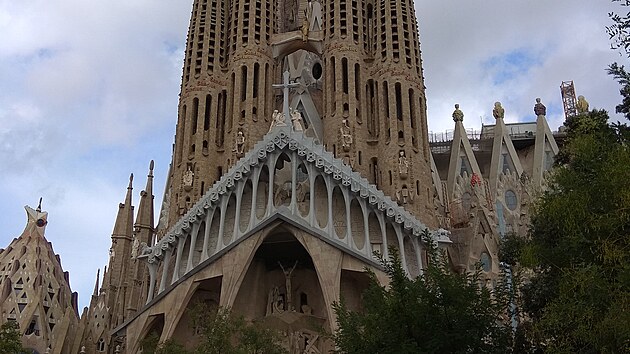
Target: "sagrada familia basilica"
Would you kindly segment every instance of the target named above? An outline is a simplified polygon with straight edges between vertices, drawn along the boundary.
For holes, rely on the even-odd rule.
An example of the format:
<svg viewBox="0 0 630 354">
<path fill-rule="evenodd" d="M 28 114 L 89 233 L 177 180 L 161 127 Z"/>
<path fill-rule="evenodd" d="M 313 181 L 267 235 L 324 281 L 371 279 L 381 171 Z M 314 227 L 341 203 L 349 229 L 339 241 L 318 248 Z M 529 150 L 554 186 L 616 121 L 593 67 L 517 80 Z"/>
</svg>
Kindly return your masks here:
<svg viewBox="0 0 630 354">
<path fill-rule="evenodd" d="M 332 331 L 336 325 L 332 304 L 343 298 L 351 309 L 361 309 L 361 294 L 368 284 L 365 268 L 372 268 L 383 282 L 388 281 L 373 253 L 397 250 L 410 277 L 418 276 L 427 262 L 421 237 L 427 231 L 447 252 L 454 271 L 471 271 L 480 261 L 487 286 L 492 286 L 499 272 L 498 241 L 509 233 L 524 234 L 530 201 L 540 189 L 564 135 L 549 129 L 544 105 L 538 100 L 529 123 L 506 124 L 500 102 L 492 109 L 496 124 L 484 126 L 479 134 L 471 134 L 464 126 L 464 112 L 455 106 L 453 133 L 430 136 L 427 126 L 425 87 L 413 0 L 194 0 L 186 46 L 174 147 L 162 205 L 154 206 L 152 161 L 136 209 L 133 205 L 133 175 L 112 230 L 109 265 L 97 281 L 89 306 L 79 315 L 76 298 L 70 289 L 68 276 L 44 234 L 48 213 L 27 207 L 28 221 L 24 232 L 0 252 L 0 322 L 17 321 L 25 346 L 35 353 L 141 353 L 143 340 L 150 334 L 191 346 L 200 340 L 191 326 L 190 308 L 197 303 L 228 307 L 236 313 L 282 333 L 291 353 L 326 353 L 332 347 L 319 333 L 320 327 Z"/>
</svg>

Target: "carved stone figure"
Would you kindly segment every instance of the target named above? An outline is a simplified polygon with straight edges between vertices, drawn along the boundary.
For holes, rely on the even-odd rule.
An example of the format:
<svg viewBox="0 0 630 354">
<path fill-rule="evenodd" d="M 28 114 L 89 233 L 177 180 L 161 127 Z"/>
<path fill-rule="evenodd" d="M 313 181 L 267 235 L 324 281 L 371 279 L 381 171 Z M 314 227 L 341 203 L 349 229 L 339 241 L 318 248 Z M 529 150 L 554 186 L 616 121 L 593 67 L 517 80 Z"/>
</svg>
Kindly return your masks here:
<svg viewBox="0 0 630 354">
<path fill-rule="evenodd" d="M 292 288 L 291 279 L 292 273 L 295 269 L 297 265 L 298 262 L 296 261 L 293 267 L 289 269 L 285 269 L 280 262 L 278 262 L 285 276 L 286 298 L 286 310 L 289 311 L 294 311 L 294 309 L 292 303 Z"/>
<path fill-rule="evenodd" d="M 285 309 L 284 302 L 283 298 L 282 297 L 279 292 L 279 288 L 277 286 L 272 289 L 271 300 L 272 298 L 272 313 L 283 313 Z"/>
<path fill-rule="evenodd" d="M 350 151 L 350 148 L 353 142 L 353 139 L 350 128 L 348 124 L 348 120 L 343 118 L 342 125 L 340 128 L 341 140 L 343 149 L 347 152 Z"/>
<path fill-rule="evenodd" d="M 309 19 L 310 15 L 309 12 L 309 8 L 308 5 L 304 11 L 304 16 L 301 29 L 302 37 L 303 42 L 307 42 L 310 28 L 310 24 Z"/>
<path fill-rule="evenodd" d="M 192 188 L 193 183 L 194 179 L 194 172 L 192 171 L 192 167 L 188 164 L 187 169 L 183 174 L 182 179 L 182 180 L 184 188 L 186 191 L 190 191 Z"/>
<path fill-rule="evenodd" d="M 134 259 L 137 257 L 139 248 L 139 240 L 134 235 L 134 239 L 132 245 L 131 254 L 131 258 Z"/>
<path fill-rule="evenodd" d="M 306 304 L 301 306 L 302 313 L 306 314 L 307 315 L 312 315 L 312 309 L 308 304 L 307 306 Z"/>
<path fill-rule="evenodd" d="M 578 98 L 576 107 L 579 115 L 580 114 L 587 113 L 589 110 L 589 104 L 584 97 L 585 96 L 579 95 Z"/>
<path fill-rule="evenodd" d="M 503 119 L 504 117 L 504 109 L 501 104 L 501 102 L 495 102 L 493 111 L 493 115 L 495 119 Z"/>
<path fill-rule="evenodd" d="M 536 115 L 537 116 L 545 116 L 546 114 L 546 107 L 541 103 L 541 99 L 540 98 L 536 98 L 536 103 L 534 107 L 534 112 Z"/>
<path fill-rule="evenodd" d="M 396 197 L 399 204 L 404 205 L 409 203 L 413 203 L 413 193 L 411 193 L 406 185 L 403 185 L 402 189 L 396 192 Z"/>
<path fill-rule="evenodd" d="M 286 205 L 290 204 L 292 196 L 292 185 L 290 180 L 279 185 L 274 183 L 275 194 L 274 195 L 274 203 L 277 205 Z"/>
<path fill-rule="evenodd" d="M 279 292 L 279 288 L 276 286 L 269 290 L 269 292 L 266 312 L 266 316 L 276 313 L 277 314 L 284 312 L 284 303 L 282 298 Z"/>
<path fill-rule="evenodd" d="M 239 130 L 235 139 L 235 146 L 233 150 L 233 151 L 237 153 L 237 156 L 241 156 L 244 154 L 244 150 L 245 138 L 243 132 Z"/>
<path fill-rule="evenodd" d="M 272 115 L 272 122 L 269 131 L 271 131 L 274 127 L 279 126 L 287 126 L 285 120 L 285 115 L 277 110 L 274 110 L 273 114 Z"/>
<path fill-rule="evenodd" d="M 291 115 L 291 120 L 293 124 L 294 131 L 304 131 L 304 127 L 302 121 L 302 116 L 300 111 L 296 110 L 292 110 Z"/>
<path fill-rule="evenodd" d="M 399 165 L 399 174 L 401 179 L 406 179 L 407 177 L 409 167 L 409 163 L 404 150 L 399 151 L 399 157 L 398 161 Z"/>
<path fill-rule="evenodd" d="M 460 107 L 459 104 L 455 104 L 455 109 L 452 115 L 453 119 L 455 122 L 459 121 L 463 121 L 464 115 L 462 111 L 461 111 L 459 107 Z"/>
</svg>

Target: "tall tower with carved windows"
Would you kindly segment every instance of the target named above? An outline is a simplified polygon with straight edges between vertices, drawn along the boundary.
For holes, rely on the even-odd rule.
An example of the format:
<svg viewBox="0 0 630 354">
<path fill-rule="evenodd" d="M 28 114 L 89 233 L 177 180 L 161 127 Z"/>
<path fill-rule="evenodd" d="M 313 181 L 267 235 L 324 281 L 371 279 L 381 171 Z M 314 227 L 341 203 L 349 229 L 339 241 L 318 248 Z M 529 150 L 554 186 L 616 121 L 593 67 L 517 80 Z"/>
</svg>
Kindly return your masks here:
<svg viewBox="0 0 630 354">
<path fill-rule="evenodd" d="M 302 113 L 307 136 L 314 138 L 336 157 L 340 158 L 386 194 L 430 225 L 435 225 L 427 132 L 426 101 L 416 19 L 412 0 L 345 0 L 335 1 L 313 0 L 194 0 L 186 47 L 176 134 L 166 203 L 162 210 L 162 231 L 172 225 L 247 151 L 268 132 L 273 110 L 282 110 L 282 92 L 272 90 L 272 84 L 281 82 L 283 71 L 289 71 L 291 81 L 297 84 L 290 91 L 290 107 Z"/>
<path fill-rule="evenodd" d="M 412 0 L 194 0 L 186 47 L 173 155 L 158 225 L 153 229 L 149 182 L 142 202 L 133 235 L 127 232 L 130 256 L 123 256 L 124 269 L 132 269 L 116 289 L 125 296 L 125 309 L 117 299 L 108 326 L 111 337 L 103 341 L 103 349 L 111 353 L 120 347 L 130 353 L 138 352 L 149 335 L 184 343 L 191 349 L 199 338 L 191 334 L 191 312 L 197 302 L 230 308 L 245 318 L 272 329 L 292 328 L 283 340 L 292 354 L 331 351 L 332 344 L 319 336 L 319 328 L 334 328 L 333 303 L 342 297 L 358 308 L 367 282 L 366 266 L 385 278 L 374 252 L 388 256 L 390 249 L 395 249 L 409 274 L 418 277 L 425 263 L 422 236 L 428 232 L 443 246 L 450 243 L 447 233 L 437 228 L 428 141 L 425 97 L 416 20 Z M 98 348 L 95 335 L 90 345 Z"/>
</svg>

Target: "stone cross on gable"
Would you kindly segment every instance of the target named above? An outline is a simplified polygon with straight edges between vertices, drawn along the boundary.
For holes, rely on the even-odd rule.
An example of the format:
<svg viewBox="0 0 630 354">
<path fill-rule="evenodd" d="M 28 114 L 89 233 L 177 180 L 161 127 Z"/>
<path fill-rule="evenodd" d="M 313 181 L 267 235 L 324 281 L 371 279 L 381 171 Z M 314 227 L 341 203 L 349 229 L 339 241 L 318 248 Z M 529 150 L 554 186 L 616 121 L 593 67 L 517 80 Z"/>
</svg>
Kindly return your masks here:
<svg viewBox="0 0 630 354">
<path fill-rule="evenodd" d="M 283 84 L 273 84 L 272 87 L 276 89 L 283 89 L 283 113 L 285 117 L 285 122 L 289 127 L 293 128 L 291 120 L 291 116 L 289 110 L 289 88 L 299 87 L 299 83 L 290 83 L 290 74 L 287 69 L 283 74 Z"/>
</svg>

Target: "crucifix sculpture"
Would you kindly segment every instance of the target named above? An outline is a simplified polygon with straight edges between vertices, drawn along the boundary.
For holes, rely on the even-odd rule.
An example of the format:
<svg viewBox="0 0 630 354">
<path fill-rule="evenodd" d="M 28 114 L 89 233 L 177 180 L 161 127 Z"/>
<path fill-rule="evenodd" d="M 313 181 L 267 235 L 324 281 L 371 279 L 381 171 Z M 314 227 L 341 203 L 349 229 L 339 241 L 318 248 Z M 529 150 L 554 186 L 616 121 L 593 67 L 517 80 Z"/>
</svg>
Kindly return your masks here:
<svg viewBox="0 0 630 354">
<path fill-rule="evenodd" d="M 291 279 L 292 273 L 295 269 L 298 263 L 298 261 L 296 261 L 292 268 L 288 269 L 284 268 L 281 262 L 278 262 L 285 276 L 285 280 L 286 284 L 285 283 L 286 291 L 286 310 L 289 311 L 293 311 L 292 296 L 292 290 Z"/>
<path fill-rule="evenodd" d="M 273 84 L 272 87 L 276 89 L 283 89 L 283 110 L 282 114 L 284 115 L 284 120 L 289 127 L 293 129 L 289 108 L 289 88 L 299 87 L 299 83 L 290 83 L 290 74 L 287 69 L 283 74 L 283 84 Z"/>
</svg>

